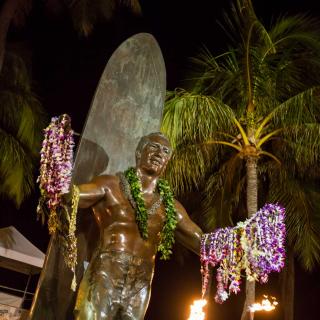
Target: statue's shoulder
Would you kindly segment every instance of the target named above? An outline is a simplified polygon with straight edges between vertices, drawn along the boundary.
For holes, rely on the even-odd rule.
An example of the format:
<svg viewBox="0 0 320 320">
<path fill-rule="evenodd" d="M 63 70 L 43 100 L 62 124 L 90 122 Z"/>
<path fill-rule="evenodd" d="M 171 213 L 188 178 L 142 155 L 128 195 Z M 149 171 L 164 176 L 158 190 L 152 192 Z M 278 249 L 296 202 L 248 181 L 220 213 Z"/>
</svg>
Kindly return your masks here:
<svg viewBox="0 0 320 320">
<path fill-rule="evenodd" d="M 119 178 L 115 175 L 101 175 L 95 178 L 95 180 L 100 182 L 98 183 L 106 187 L 111 187 L 119 184 Z"/>
<path fill-rule="evenodd" d="M 188 215 L 185 208 L 184 207 L 178 200 L 174 199 L 174 204 L 176 211 L 176 216 L 178 220 L 178 221 L 185 218 L 187 215 L 188 217 Z"/>
</svg>

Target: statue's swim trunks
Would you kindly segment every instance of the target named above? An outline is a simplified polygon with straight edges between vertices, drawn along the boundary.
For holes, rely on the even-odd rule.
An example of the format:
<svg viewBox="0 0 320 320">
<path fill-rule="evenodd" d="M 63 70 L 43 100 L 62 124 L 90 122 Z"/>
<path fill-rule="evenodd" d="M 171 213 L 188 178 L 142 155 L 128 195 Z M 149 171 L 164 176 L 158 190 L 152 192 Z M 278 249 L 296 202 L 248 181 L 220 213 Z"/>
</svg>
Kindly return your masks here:
<svg viewBox="0 0 320 320">
<path fill-rule="evenodd" d="M 75 319 L 80 320 L 111 320 L 115 319 L 124 320 L 143 320 L 150 296 L 150 290 L 154 267 L 153 263 L 131 255 L 125 252 L 113 251 L 104 251 L 95 255 L 86 271 L 78 292 L 77 300 L 75 310 Z"/>
</svg>

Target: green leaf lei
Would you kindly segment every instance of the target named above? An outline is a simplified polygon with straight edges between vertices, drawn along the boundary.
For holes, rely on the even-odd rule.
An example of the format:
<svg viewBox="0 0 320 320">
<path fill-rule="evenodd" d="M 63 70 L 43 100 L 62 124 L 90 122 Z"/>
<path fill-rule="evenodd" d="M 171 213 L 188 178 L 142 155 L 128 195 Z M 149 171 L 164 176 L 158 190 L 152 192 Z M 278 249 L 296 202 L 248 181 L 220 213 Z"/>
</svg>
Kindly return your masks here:
<svg viewBox="0 0 320 320">
<path fill-rule="evenodd" d="M 160 236 L 160 242 L 158 247 L 158 251 L 161 252 L 161 259 L 165 260 L 169 259 L 172 252 L 172 247 L 175 241 L 174 236 L 174 231 L 176 227 L 177 222 L 176 209 L 174 204 L 174 200 L 173 193 L 166 179 L 159 179 L 157 183 L 157 189 L 159 193 L 165 208 L 166 216 L 166 220 L 162 229 Z M 143 239 L 148 239 L 148 231 L 147 227 L 148 219 L 148 212 L 146 208 L 144 200 L 142 196 L 142 186 L 134 168 L 130 168 L 123 172 L 129 184 L 132 197 L 136 204 L 136 222 L 138 226 L 140 234 Z"/>
</svg>

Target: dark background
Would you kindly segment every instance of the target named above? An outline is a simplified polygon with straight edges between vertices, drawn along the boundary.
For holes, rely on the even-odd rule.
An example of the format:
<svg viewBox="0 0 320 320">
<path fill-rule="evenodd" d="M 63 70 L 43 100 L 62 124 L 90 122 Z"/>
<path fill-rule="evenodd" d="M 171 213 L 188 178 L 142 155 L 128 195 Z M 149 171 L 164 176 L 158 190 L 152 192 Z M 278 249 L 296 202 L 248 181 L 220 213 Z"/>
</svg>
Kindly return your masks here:
<svg viewBox="0 0 320 320">
<path fill-rule="evenodd" d="M 100 24 L 88 38 L 80 37 L 74 30 L 70 17 L 53 4 L 45 7 L 45 1 L 35 1 L 33 10 L 27 21 L 26 26 L 22 28 L 10 28 L 8 40 L 8 49 L 18 50 L 27 62 L 32 76 L 34 90 L 49 116 L 67 113 L 71 116 L 75 131 L 81 132 L 99 78 L 112 52 L 128 37 L 139 32 L 150 32 L 155 36 L 162 50 L 167 70 L 167 89 L 173 89 L 178 86 L 183 86 L 190 63 L 188 59 L 196 54 L 204 44 L 215 54 L 225 51 L 227 40 L 217 23 L 217 19 L 222 20 L 222 11 L 230 7 L 231 0 L 199 0 L 195 1 L 167 0 L 141 0 L 143 17 L 135 17 L 125 10 L 117 13 L 111 22 Z M 179 249 L 176 256 L 168 262 L 158 261 L 154 280 L 151 300 L 146 320 L 186 320 L 189 312 L 189 306 L 195 298 L 199 298 L 201 291 L 200 264 L 197 256 Z M 36 220 L 35 210 L 38 196 L 36 193 L 17 210 L 12 203 L 3 199 L 1 202 L 0 227 L 13 225 L 41 250 L 45 252 L 49 240 L 46 227 Z M 297 263 L 297 270 L 295 294 L 295 319 L 318 320 L 317 307 L 320 284 L 319 268 L 310 274 L 301 270 Z M 319 1 L 303 0 L 253 0 L 257 15 L 268 25 L 280 14 L 308 12 L 319 18 L 320 6 Z M 241 294 L 234 296 L 222 305 L 217 305 L 211 300 L 208 319 L 240 319 L 244 298 L 243 289 Z M 280 299 L 278 275 L 273 275 L 267 285 L 258 286 L 258 298 L 263 293 L 276 296 Z M 0 274 L 2 283 L 23 288 L 26 278 L 13 272 L 9 277 L 4 275 L 3 269 Z M 255 319 L 280 319 L 281 301 L 279 307 L 273 314 L 256 314 Z M 196 207 L 197 198 L 182 200 L 191 214 Z M 35 288 L 37 277 L 33 278 L 31 289 Z"/>
</svg>

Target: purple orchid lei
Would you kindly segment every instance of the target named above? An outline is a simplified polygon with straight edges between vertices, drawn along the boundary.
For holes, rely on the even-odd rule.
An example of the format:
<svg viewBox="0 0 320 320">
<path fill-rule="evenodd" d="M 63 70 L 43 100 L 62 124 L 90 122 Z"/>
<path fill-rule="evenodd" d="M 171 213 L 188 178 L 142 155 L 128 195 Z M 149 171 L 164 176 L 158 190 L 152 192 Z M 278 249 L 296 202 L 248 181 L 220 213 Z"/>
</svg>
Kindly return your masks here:
<svg viewBox="0 0 320 320">
<path fill-rule="evenodd" d="M 210 274 L 208 268 L 218 266 L 216 277 L 217 283 L 217 292 L 215 296 L 215 302 L 222 303 L 228 298 L 231 292 L 236 294 L 240 291 L 241 277 L 241 273 L 243 269 L 249 281 L 258 281 L 265 284 L 268 280 L 268 274 L 273 271 L 280 272 L 284 265 L 285 257 L 285 251 L 284 247 L 285 237 L 285 209 L 277 204 L 267 204 L 255 214 L 243 222 L 240 222 L 234 227 L 221 228 L 211 233 L 203 234 L 201 241 L 201 249 L 200 253 L 201 263 L 202 285 L 202 296 L 207 290 Z"/>
<path fill-rule="evenodd" d="M 71 128 L 71 120 L 69 116 L 65 114 L 58 117 L 53 117 L 50 124 L 44 131 L 44 139 L 42 144 L 40 164 L 40 174 L 38 179 L 41 195 L 37 211 L 44 218 L 44 206 L 49 209 L 48 225 L 49 233 L 54 234 L 58 231 L 59 238 L 62 238 L 62 244 L 64 259 L 68 267 L 73 271 L 74 275 L 71 286 L 74 291 L 76 287 L 75 268 L 77 261 L 77 239 L 75 234 L 76 228 L 76 218 L 79 195 L 79 190 L 77 186 L 70 188 L 72 175 L 73 161 L 73 150 L 74 146 L 73 131 Z M 66 204 L 63 195 L 71 191 L 72 197 L 71 211 Z"/>
<path fill-rule="evenodd" d="M 59 225 L 58 222 L 57 211 L 63 206 L 62 199 L 62 195 L 69 192 L 71 181 L 71 177 L 73 161 L 73 146 L 74 148 L 73 132 L 70 127 L 70 117 L 65 114 L 59 117 L 53 117 L 50 124 L 44 131 L 44 138 L 40 155 L 40 173 L 38 180 L 42 198 L 44 198 L 47 206 L 50 212 L 48 223 L 49 233 L 53 234 Z"/>
</svg>

